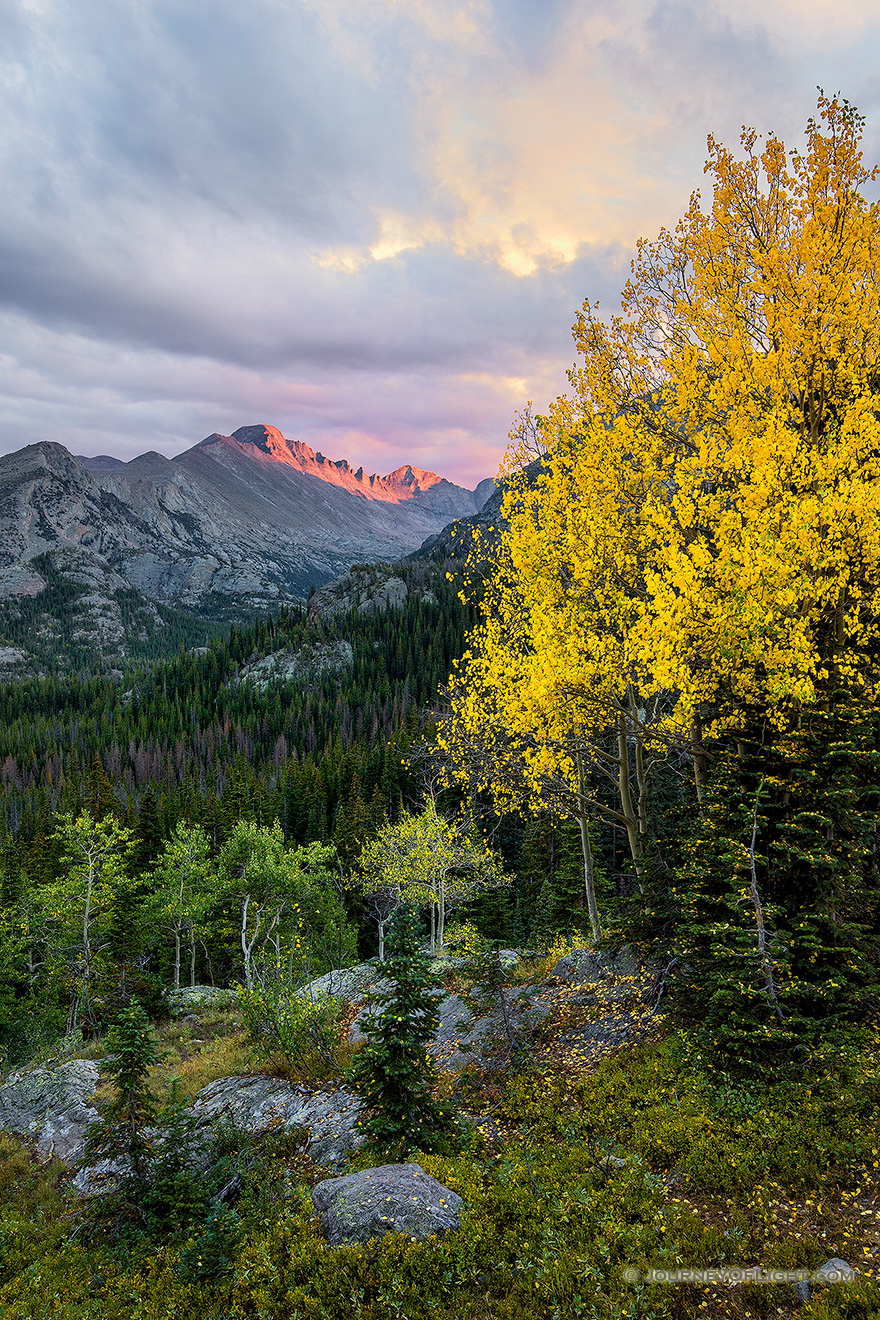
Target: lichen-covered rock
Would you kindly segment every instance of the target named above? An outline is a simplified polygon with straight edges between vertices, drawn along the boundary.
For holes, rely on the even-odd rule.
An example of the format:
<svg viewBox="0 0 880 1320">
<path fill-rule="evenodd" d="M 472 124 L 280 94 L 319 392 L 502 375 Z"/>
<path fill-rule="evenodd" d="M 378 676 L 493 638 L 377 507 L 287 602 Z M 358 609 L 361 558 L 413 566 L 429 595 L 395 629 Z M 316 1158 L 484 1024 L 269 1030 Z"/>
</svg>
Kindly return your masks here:
<svg viewBox="0 0 880 1320">
<path fill-rule="evenodd" d="M 488 1067 L 492 1062 L 509 1055 L 510 1047 L 500 1007 L 492 1009 L 483 1015 L 474 1015 L 460 995 L 448 994 L 440 1001 L 438 1026 L 434 1037 L 428 1047 L 439 1068 L 444 1071 L 459 1071 L 471 1063 Z M 528 1034 L 550 1013 L 550 1005 L 541 1002 L 531 987 L 508 986 L 505 991 L 509 1021 L 517 1037 Z M 349 1026 L 349 1042 L 359 1044 L 364 1038 L 364 1024 L 377 1009 L 366 1003 Z"/>
<path fill-rule="evenodd" d="M 72 1060 L 53 1068 L 40 1068 L 21 1074 L 12 1074 L 0 1088 L 0 1129 L 35 1140 L 38 1157 L 48 1160 L 53 1154 L 66 1163 L 71 1164 L 81 1157 L 89 1127 L 99 1119 L 98 1111 L 86 1103 L 95 1091 L 99 1075 L 98 1065 L 92 1061 Z"/>
<path fill-rule="evenodd" d="M 534 985 L 507 984 L 503 989 L 506 1011 L 502 1012 L 499 1003 L 486 1004 L 474 1014 L 459 994 L 445 994 L 439 1006 L 439 1025 L 429 1049 L 441 1071 L 459 1072 L 469 1064 L 491 1069 L 510 1060 L 512 1049 L 511 1038 L 523 1045 L 557 1006 L 594 1007 L 603 1010 L 601 1020 L 578 1024 L 558 1039 L 590 1055 L 622 1045 L 636 1027 L 629 1009 L 648 1000 L 650 976 L 626 947 L 614 955 L 586 948 L 574 950 L 558 962 L 546 980 Z M 365 1025 L 375 1009 L 366 1002 L 350 1025 L 349 1040 L 356 1045 L 363 1040 Z M 353 1000 L 365 998 L 370 985 L 366 983 L 356 991 L 343 978 L 335 992 Z M 437 958 L 434 971 L 439 975 L 465 965 L 468 959 Z M 515 950 L 500 950 L 501 960 L 510 968 L 520 959 Z M 332 974 L 341 977 L 360 974 L 361 968 Z M 365 964 L 377 978 L 380 964 Z M 327 978 L 323 978 L 312 985 L 325 989 Z"/>
<path fill-rule="evenodd" d="M 300 992 L 306 995 L 329 994 L 352 1003 L 365 1001 L 372 990 L 385 988 L 382 976 L 382 964 L 375 959 L 349 968 L 333 970 L 312 981 Z M 450 972 L 461 970 L 469 965 L 469 958 L 444 953 L 433 958 L 432 969 L 438 981 Z M 501 950 L 500 955 L 503 963 L 508 966 L 515 965 L 519 955 L 513 950 Z"/>
<path fill-rule="evenodd" d="M 212 1159 L 213 1133 L 207 1126 L 196 1132 L 181 1145 L 178 1134 L 163 1128 L 145 1128 L 149 1149 L 146 1159 L 148 1166 L 155 1167 L 157 1162 L 173 1155 L 177 1168 L 194 1180 L 205 1175 L 211 1167 Z M 108 1195 L 116 1191 L 131 1171 L 131 1164 L 123 1155 L 95 1161 L 92 1165 L 80 1164 L 70 1184 L 77 1193 L 86 1198 Z"/>
<path fill-rule="evenodd" d="M 349 1002 L 363 1001 L 371 991 L 381 984 L 380 963 L 371 961 L 348 968 L 333 970 L 317 978 L 303 988 L 301 992 L 304 996 L 331 995 Z"/>
<path fill-rule="evenodd" d="M 609 1049 L 621 1046 L 632 1036 L 636 1026 L 632 1013 L 613 1011 L 604 1015 L 600 1020 L 571 1027 L 555 1038 L 557 1045 L 567 1052 L 575 1051 L 585 1060 Z"/>
<path fill-rule="evenodd" d="M 310 1092 L 283 1080 L 266 1076 L 233 1076 L 213 1082 L 200 1091 L 190 1109 L 203 1127 L 225 1122 L 243 1131 L 258 1134 L 275 1129 L 304 1129 L 308 1134 L 308 1153 L 317 1164 L 331 1168 L 340 1168 L 349 1153 L 362 1143 L 363 1138 L 358 1125 L 361 1108 L 360 1100 L 347 1090 Z"/>
<path fill-rule="evenodd" d="M 363 1244 L 390 1232 L 404 1233 L 415 1241 L 423 1241 L 435 1234 L 439 1235 L 459 1229 L 464 1202 L 458 1195 L 430 1176 L 417 1163 L 385 1165 L 321 1182 L 314 1187 L 312 1197 L 327 1241 L 333 1246 Z"/>
<path fill-rule="evenodd" d="M 118 1189 L 123 1178 L 128 1174 L 130 1166 L 121 1160 L 104 1159 L 92 1165 L 79 1165 L 70 1184 L 78 1195 L 86 1199 L 109 1195 Z"/>
</svg>

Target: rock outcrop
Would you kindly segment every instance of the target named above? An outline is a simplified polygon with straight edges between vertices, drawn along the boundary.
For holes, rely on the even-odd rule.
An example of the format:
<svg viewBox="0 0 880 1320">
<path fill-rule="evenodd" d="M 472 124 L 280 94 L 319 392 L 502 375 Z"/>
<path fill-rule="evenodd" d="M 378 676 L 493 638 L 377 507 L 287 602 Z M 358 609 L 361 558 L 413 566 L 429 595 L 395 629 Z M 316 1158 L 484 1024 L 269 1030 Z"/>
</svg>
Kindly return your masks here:
<svg viewBox="0 0 880 1320">
<path fill-rule="evenodd" d="M 639 976 L 641 969 L 639 962 L 629 950 L 623 947 L 615 956 L 591 949 L 584 948 L 574 950 L 559 961 L 551 970 L 549 979 L 574 985 L 605 984 L 633 979 Z"/>
<path fill-rule="evenodd" d="M 34 1140 L 37 1156 L 45 1161 L 54 1155 L 68 1165 L 75 1163 L 82 1155 L 89 1129 L 99 1118 L 98 1110 L 87 1103 L 94 1093 L 99 1077 L 99 1066 L 92 1061 L 72 1060 L 53 1068 L 46 1067 L 19 1074 L 13 1073 L 0 1088 L 0 1129 Z"/>
<path fill-rule="evenodd" d="M 508 1036 L 508 1025 L 516 1041 L 525 1038 L 550 1013 L 550 1006 L 539 1001 L 530 987 L 508 987 L 505 991 L 507 1024 L 500 1004 L 483 1014 L 474 1014 L 461 996 L 454 994 L 445 995 L 439 1006 L 439 1024 L 434 1039 L 427 1048 L 442 1072 L 458 1072 L 470 1063 L 486 1066 L 511 1054 L 511 1042 Z M 367 1003 L 352 1021 L 349 1038 L 355 1045 L 364 1039 L 363 1027 L 372 1010 Z"/>
<path fill-rule="evenodd" d="M 526 1045 L 543 1022 L 558 1008 L 589 1009 L 588 1020 L 566 1025 L 558 1038 L 560 1044 L 587 1057 L 601 1054 L 626 1042 L 636 1026 L 632 1010 L 646 1002 L 648 978 L 635 957 L 625 948 L 614 955 L 586 948 L 574 950 L 557 963 L 546 980 L 535 985 L 506 984 L 501 993 L 505 1002 L 484 1003 L 485 1012 L 474 1013 L 459 994 L 446 994 L 439 1006 L 439 1026 L 429 1049 L 440 1071 L 457 1073 L 469 1065 L 487 1069 L 509 1061 L 514 1047 Z M 364 1038 L 363 1027 L 373 1009 L 365 1000 L 378 975 L 379 964 L 365 964 L 334 975 L 340 977 L 333 994 L 363 1006 L 351 1022 L 349 1039 L 356 1044 Z M 437 964 L 438 978 L 453 965 L 462 965 L 463 959 L 447 959 Z M 510 967 L 518 957 L 513 950 L 501 950 L 502 961 Z"/>
<path fill-rule="evenodd" d="M 417 1163 L 385 1165 L 318 1183 L 311 1194 L 327 1241 L 334 1246 L 358 1244 L 364 1245 L 391 1232 L 406 1234 L 414 1242 L 459 1229 L 464 1202 L 458 1195 L 426 1173 Z"/>
<path fill-rule="evenodd" d="M 341 674 L 352 668 L 354 661 L 352 644 L 344 639 L 310 645 L 297 650 L 286 648 L 272 653 L 242 668 L 238 676 L 238 683 L 250 686 L 261 693 L 274 684 L 288 683 L 318 678 L 326 675 Z"/>
<path fill-rule="evenodd" d="M 474 1015 L 459 995 L 448 995 L 440 1005 L 440 1023 L 434 1040 L 429 1049 L 442 1071 L 457 1072 L 471 1063 L 488 1068 L 509 1059 L 516 1043 L 525 1042 L 551 1011 L 551 1006 L 531 987 L 508 986 L 502 992 L 505 1000 L 504 1007 L 499 1002 L 484 1014 Z"/>
<path fill-rule="evenodd" d="M 475 490 L 475 503 L 480 496 L 485 497 L 474 514 L 458 518 L 427 538 L 418 549 L 406 557 L 408 561 L 437 561 L 452 560 L 463 564 L 474 547 L 476 533 L 485 552 L 490 550 L 500 536 L 504 523 L 502 508 L 505 491 L 504 484 L 492 481 L 490 487 L 484 479 Z M 537 477 L 540 467 L 540 461 L 531 465 L 529 472 Z"/>
<path fill-rule="evenodd" d="M 313 996 L 324 994 L 331 995 L 348 1002 L 354 1003 L 363 1001 L 371 990 L 377 986 L 381 980 L 380 965 L 377 961 L 371 961 L 350 967 L 331 971 L 314 980 L 304 988 L 303 994 Z"/>
<path fill-rule="evenodd" d="M 557 963 L 548 979 L 535 985 L 506 984 L 500 992 L 505 1001 L 484 1002 L 482 1011 L 474 1012 L 459 994 L 446 994 L 440 1004 L 438 1028 L 430 1049 L 440 1071 L 457 1072 L 471 1064 L 490 1070 L 509 1061 L 514 1044 L 528 1044 L 538 1027 L 560 1009 L 553 1045 L 585 1061 L 617 1048 L 639 1030 L 639 1018 L 651 1013 L 644 1005 L 648 976 L 626 949 L 614 956 L 585 949 L 573 951 Z M 225 1123 L 256 1137 L 273 1130 L 302 1130 L 308 1154 L 316 1165 L 335 1171 L 343 1167 L 348 1156 L 362 1144 L 360 1100 L 346 1089 L 313 1091 L 263 1074 L 230 1076 L 211 1083 L 199 1092 L 190 1108 L 208 1148 L 211 1130 Z M 41 1159 L 55 1155 L 71 1166 L 81 1159 L 89 1127 L 99 1119 L 99 1111 L 88 1103 L 99 1080 L 99 1066 L 93 1061 L 75 1060 L 10 1076 L 0 1088 L 0 1128 L 32 1140 Z M 381 980 L 381 964 L 372 962 L 324 975 L 305 989 L 313 994 L 328 993 L 363 1006 L 351 1027 L 351 1039 L 356 1040 L 372 1007 L 364 1001 Z M 231 992 L 208 986 L 177 991 L 173 1003 L 178 1013 L 227 1002 Z M 76 1184 L 85 1195 L 107 1190 L 120 1170 L 110 1165 L 91 1172 L 81 1171 Z M 438 972 L 457 960 L 438 963 Z M 565 1010 L 580 1010 L 573 1018 Z"/>
<path fill-rule="evenodd" d="M 408 589 L 404 580 L 387 564 L 359 565 L 334 580 L 312 596 L 309 601 L 309 613 L 312 618 L 329 618 L 352 610 L 364 615 L 383 614 L 389 609 L 401 607 L 407 599 Z"/>
<path fill-rule="evenodd" d="M 317 1165 L 332 1169 L 342 1167 L 348 1154 L 363 1142 L 357 1122 L 362 1108 L 356 1096 L 346 1090 L 308 1091 L 277 1078 L 262 1076 L 231 1076 L 209 1084 L 199 1092 L 189 1109 L 206 1138 L 218 1124 L 229 1124 L 256 1137 L 275 1129 L 303 1129 L 309 1154 Z M 47 1067 L 12 1075 L 0 1088 L 0 1129 L 34 1141 L 37 1155 L 44 1160 L 54 1155 L 70 1166 L 81 1160 L 89 1127 L 100 1119 L 99 1111 L 87 1103 L 95 1090 L 100 1075 L 97 1062 L 73 1059 L 54 1068 Z M 87 1195 L 107 1189 L 119 1169 L 107 1162 L 91 1173 L 83 1173 L 76 1186 Z"/>
<path fill-rule="evenodd" d="M 168 1001 L 173 1013 L 178 1016 L 203 1008 L 218 1009 L 233 1005 L 237 1002 L 237 994 L 233 989 L 202 985 L 183 986 L 178 990 L 168 991 Z"/>
<path fill-rule="evenodd" d="M 358 1127 L 361 1106 L 357 1097 L 345 1090 L 311 1092 L 283 1080 L 262 1076 L 233 1076 L 211 1083 L 199 1092 L 190 1109 L 203 1128 L 227 1122 L 242 1131 L 258 1135 L 274 1129 L 303 1129 L 307 1134 L 307 1151 L 316 1164 L 330 1168 L 340 1168 L 349 1153 L 361 1145 L 362 1137 Z"/>
</svg>

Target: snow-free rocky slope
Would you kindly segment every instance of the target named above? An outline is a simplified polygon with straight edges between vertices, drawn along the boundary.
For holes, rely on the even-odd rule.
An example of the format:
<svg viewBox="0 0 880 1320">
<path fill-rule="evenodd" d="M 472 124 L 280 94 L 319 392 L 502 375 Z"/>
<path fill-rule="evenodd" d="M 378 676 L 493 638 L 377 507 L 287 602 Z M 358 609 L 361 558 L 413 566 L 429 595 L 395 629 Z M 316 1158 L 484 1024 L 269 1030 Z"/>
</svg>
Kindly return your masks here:
<svg viewBox="0 0 880 1320">
<path fill-rule="evenodd" d="M 385 476 L 368 475 L 285 438 L 275 427 L 243 426 L 231 436 L 214 434 L 173 460 L 151 451 L 125 464 L 106 457 L 81 460 L 56 443 L 41 442 L 0 458 L 0 602 L 41 596 L 49 577 L 74 573 L 89 585 L 83 613 L 96 616 L 95 647 L 124 647 L 114 597 L 120 591 L 136 591 L 143 602 L 247 614 L 306 595 L 311 584 L 321 586 L 357 562 L 400 559 L 453 519 L 472 515 L 482 499 L 485 482 L 474 493 L 409 465 Z"/>
<path fill-rule="evenodd" d="M 559 1006 L 575 1005 L 591 1019 L 570 1027 L 582 1057 L 597 1057 L 617 1049 L 640 1030 L 650 978 L 628 949 L 613 955 L 580 948 L 562 958 L 544 981 L 503 989 L 508 1021 L 524 1040 Z M 227 1124 L 256 1137 L 272 1129 L 305 1130 L 309 1151 L 314 1163 L 338 1170 L 363 1140 L 358 1121 L 361 1110 L 356 1096 L 339 1084 L 311 1090 L 273 1076 L 236 1074 L 211 1081 L 198 1092 L 189 1109 L 201 1130 Z M 11 1132 L 31 1141 L 40 1160 L 54 1155 L 72 1167 L 81 1161 L 89 1128 L 100 1118 L 94 1093 L 99 1082 L 99 1064 L 74 1057 L 59 1064 L 57 1058 L 42 1066 L 30 1066 L 0 1078 L 0 1132 Z M 437 1032 L 429 1048 L 440 1070 L 454 1074 L 471 1065 L 492 1071 L 510 1060 L 500 1006 L 476 1017 L 458 994 L 444 995 Z M 380 981 L 380 964 L 372 962 L 325 974 L 305 988 L 303 994 L 329 993 L 362 1007 L 349 1037 L 356 1041 L 371 1009 L 364 999 Z M 201 1011 L 234 1001 L 233 993 L 205 986 L 173 992 L 174 1011 L 191 1022 Z M 112 1176 L 114 1167 L 99 1164 L 96 1179 L 81 1171 L 74 1186 L 86 1194 L 101 1189 L 103 1176 Z M 503 950 L 506 961 L 516 963 L 519 954 Z"/>
</svg>

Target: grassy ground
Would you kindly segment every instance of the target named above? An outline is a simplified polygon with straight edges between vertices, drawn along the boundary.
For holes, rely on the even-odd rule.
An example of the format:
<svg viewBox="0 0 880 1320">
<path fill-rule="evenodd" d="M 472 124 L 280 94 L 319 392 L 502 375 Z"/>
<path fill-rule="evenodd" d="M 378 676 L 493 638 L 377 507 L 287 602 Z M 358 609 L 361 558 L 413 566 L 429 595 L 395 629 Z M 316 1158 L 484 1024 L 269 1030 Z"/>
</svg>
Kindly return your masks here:
<svg viewBox="0 0 880 1320">
<path fill-rule="evenodd" d="M 517 1068 L 500 1075 L 469 1074 L 444 1081 L 475 1121 L 471 1147 L 459 1155 L 415 1155 L 429 1172 L 463 1196 L 468 1206 L 462 1232 L 422 1245 L 391 1236 L 369 1253 L 327 1247 L 313 1219 L 308 1188 L 324 1172 L 311 1167 L 293 1141 L 264 1140 L 251 1153 L 244 1193 L 227 1225 L 194 1225 L 183 1238 L 122 1249 L 110 1239 L 83 1247 L 82 1208 L 69 1196 L 60 1166 L 36 1167 L 22 1143 L 0 1137 L 0 1314 L 14 1318 L 154 1320 L 192 1315 L 209 1320 L 349 1320 L 413 1320 L 430 1313 L 444 1320 L 584 1320 L 793 1317 L 809 1320 L 859 1320 L 880 1315 L 880 1034 L 866 1029 L 805 1077 L 785 1085 L 737 1085 L 718 1073 L 668 1021 L 634 1004 L 613 1006 L 631 1020 L 628 1043 L 597 1046 L 590 1029 L 609 1009 L 580 993 L 559 986 L 539 1042 Z M 152 1080 L 161 1092 L 175 1079 L 188 1097 L 216 1077 L 255 1069 L 234 1010 L 202 1011 L 161 1028 L 162 1057 Z M 811 1302 L 799 1306 L 791 1287 L 768 1284 L 645 1284 L 647 1270 L 727 1266 L 813 1269 L 834 1255 L 859 1268 L 858 1282 L 815 1288 Z M 626 1267 L 640 1273 L 634 1284 L 622 1278 Z"/>
</svg>

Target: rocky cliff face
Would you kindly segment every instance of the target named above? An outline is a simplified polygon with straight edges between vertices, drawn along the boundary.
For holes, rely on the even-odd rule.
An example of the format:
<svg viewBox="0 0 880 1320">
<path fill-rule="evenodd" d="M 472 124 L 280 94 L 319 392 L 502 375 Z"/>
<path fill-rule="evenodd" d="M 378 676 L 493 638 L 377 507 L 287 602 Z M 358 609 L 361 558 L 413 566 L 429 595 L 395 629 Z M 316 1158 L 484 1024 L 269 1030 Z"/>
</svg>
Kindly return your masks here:
<svg viewBox="0 0 880 1320">
<path fill-rule="evenodd" d="M 226 437 L 216 433 L 172 461 L 153 451 L 124 464 L 106 456 L 82 461 L 54 442 L 37 444 L 0 458 L 0 603 L 44 594 L 47 578 L 35 561 L 63 576 L 75 565 L 80 578 L 88 577 L 88 599 L 82 601 L 84 634 L 93 634 L 96 649 L 124 645 L 115 593 L 134 590 L 142 601 L 241 616 L 297 598 L 346 571 L 353 562 L 400 559 L 451 520 L 473 514 L 478 496 L 433 474 L 407 465 L 385 476 L 368 475 L 344 461 L 334 462 L 268 426 L 247 426 Z M 7 635 L 0 618 L 0 641 L 19 646 L 20 638 Z"/>
</svg>

